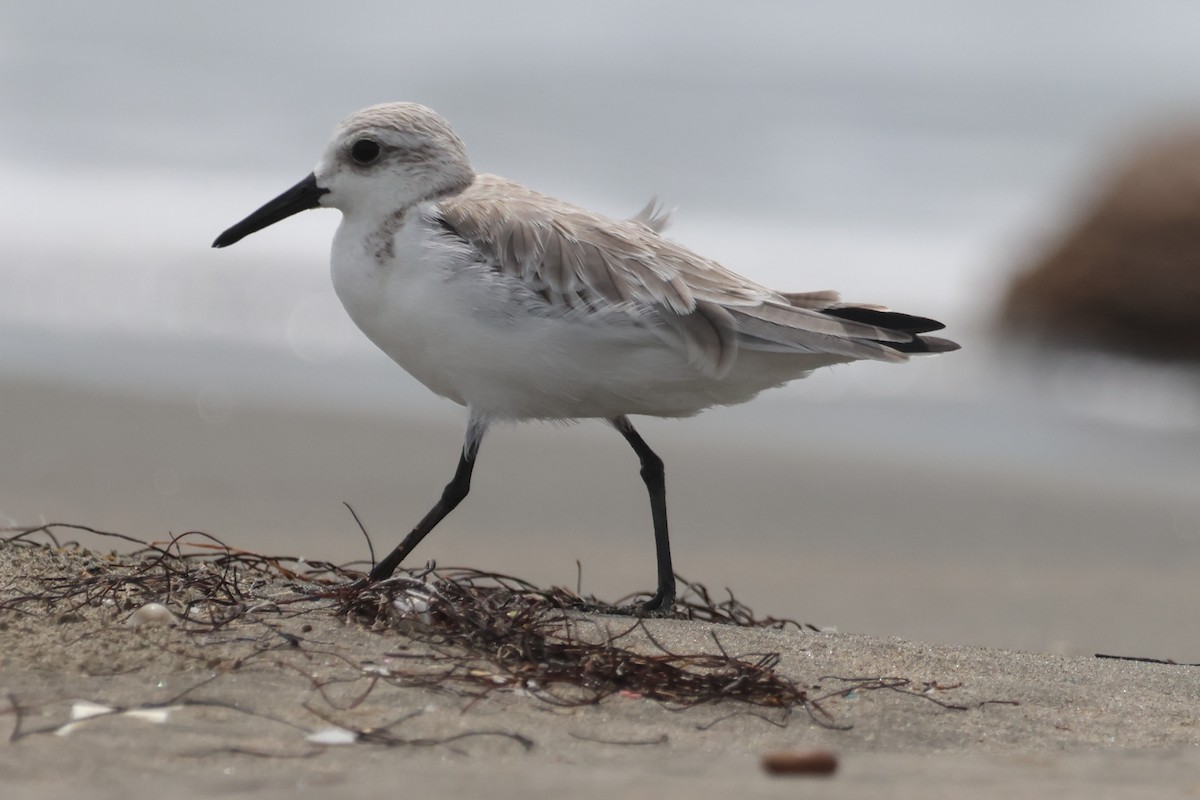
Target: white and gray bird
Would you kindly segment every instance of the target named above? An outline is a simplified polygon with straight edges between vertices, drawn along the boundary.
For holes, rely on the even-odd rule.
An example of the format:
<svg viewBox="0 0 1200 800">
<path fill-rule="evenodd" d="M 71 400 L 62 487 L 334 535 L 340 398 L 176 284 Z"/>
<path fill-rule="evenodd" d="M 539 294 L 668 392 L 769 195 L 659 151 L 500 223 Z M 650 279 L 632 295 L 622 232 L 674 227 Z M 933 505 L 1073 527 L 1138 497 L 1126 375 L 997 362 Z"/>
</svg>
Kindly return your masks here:
<svg viewBox="0 0 1200 800">
<path fill-rule="evenodd" d="M 438 502 L 397 547 L 371 570 L 371 580 L 387 579 L 414 547 L 466 496 L 481 439 L 491 421 L 600 419 L 608 421 L 635 449 L 650 496 L 659 584 L 645 611 L 668 611 L 676 594 L 668 537 L 663 464 L 628 421 L 629 414 L 685 418 L 711 406 L 744 403 L 763 390 L 806 376 L 817 367 L 866 359 L 903 363 L 910 354 L 954 351 L 956 343 L 922 334 L 943 328 L 937 321 L 888 311 L 883 306 L 842 303 L 835 292 L 782 293 L 748 280 L 660 235 L 667 220 L 652 203 L 631 219 L 610 218 L 538 193 L 501 177 L 475 173 L 459 137 L 439 114 L 416 103 L 391 103 L 360 110 L 341 123 L 312 174 L 220 235 L 213 247 L 222 247 L 307 208 L 332 207 L 344 213 L 331 247 L 333 287 L 353 321 L 382 350 L 429 389 L 466 407 L 470 418 L 457 469 Z"/>
</svg>

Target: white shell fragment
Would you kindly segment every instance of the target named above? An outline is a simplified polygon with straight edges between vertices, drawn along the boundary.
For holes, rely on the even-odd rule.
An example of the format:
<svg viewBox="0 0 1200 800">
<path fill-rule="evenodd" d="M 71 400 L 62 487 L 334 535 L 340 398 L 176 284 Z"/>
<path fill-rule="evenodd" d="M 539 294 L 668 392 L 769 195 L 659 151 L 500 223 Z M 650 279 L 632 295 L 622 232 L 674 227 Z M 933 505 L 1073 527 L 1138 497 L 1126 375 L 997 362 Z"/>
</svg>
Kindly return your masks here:
<svg viewBox="0 0 1200 800">
<path fill-rule="evenodd" d="M 393 607 L 400 616 L 406 618 L 414 618 L 426 625 L 431 624 L 432 620 L 429 611 L 431 598 L 413 589 L 408 589 L 403 594 L 398 594 L 392 602 Z"/>
<path fill-rule="evenodd" d="M 334 726 L 330 726 L 313 732 L 306 737 L 306 741 L 318 744 L 329 745 L 348 745 L 356 742 L 359 734 L 357 732 Z"/>
<path fill-rule="evenodd" d="M 156 724 L 160 724 L 164 723 L 168 720 L 170 713 L 178 708 L 178 706 L 172 706 L 168 707 L 160 707 L 133 709 L 126 711 L 124 716 Z"/>
<path fill-rule="evenodd" d="M 384 677 L 390 677 L 392 674 L 391 670 L 386 666 L 374 664 L 366 664 L 361 667 L 362 673 L 378 675 Z"/>
<path fill-rule="evenodd" d="M 57 728 L 54 732 L 56 736 L 67 736 L 83 725 L 87 720 L 114 714 L 157 724 L 165 723 L 168 719 L 171 712 L 177 709 L 181 706 L 170 706 L 137 708 L 122 710 L 106 705 L 81 700 L 73 703 L 70 712 L 71 721 Z"/>
<path fill-rule="evenodd" d="M 151 602 L 143 605 L 134 611 L 126 621 L 126 626 L 134 628 L 150 625 L 165 626 L 175 622 L 175 616 L 165 605 L 155 602 Z"/>
<path fill-rule="evenodd" d="M 74 703 L 71 708 L 70 717 L 72 721 L 76 721 L 85 720 L 94 717 L 112 713 L 116 710 L 114 707 L 81 700 Z"/>
</svg>

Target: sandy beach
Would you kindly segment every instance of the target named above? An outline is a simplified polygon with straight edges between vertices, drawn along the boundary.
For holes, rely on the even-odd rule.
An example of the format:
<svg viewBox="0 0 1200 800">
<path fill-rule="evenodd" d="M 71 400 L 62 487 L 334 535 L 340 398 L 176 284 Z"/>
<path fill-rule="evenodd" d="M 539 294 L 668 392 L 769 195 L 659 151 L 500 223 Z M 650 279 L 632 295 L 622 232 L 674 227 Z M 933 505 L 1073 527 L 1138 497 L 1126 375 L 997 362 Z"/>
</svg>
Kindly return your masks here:
<svg viewBox="0 0 1200 800">
<path fill-rule="evenodd" d="M 557 709 L 516 692 L 497 692 L 476 703 L 427 689 L 381 689 L 347 711 L 363 684 L 362 666 L 395 651 L 400 635 L 368 631 L 319 607 L 288 619 L 260 621 L 242 640 L 220 643 L 178 628 L 128 629 L 113 610 L 6 612 L 0 618 L 4 733 L 61 726 L 78 700 L 134 709 L 179 695 L 227 705 L 184 706 L 160 725 L 123 715 L 89 722 L 68 736 L 22 735 L 0 748 L 7 797 L 32 798 L 86 792 L 99 797 L 225 794 L 268 798 L 345 791 L 371 797 L 403 790 L 449 796 L 753 796 L 902 797 L 1011 796 L 1014 791 L 1069 797 L 1185 796 L 1197 791 L 1197 668 L 1094 658 L 1094 652 L 1194 662 L 1194 555 L 1182 534 L 1195 504 L 1129 491 L 931 462 L 915 472 L 877 454 L 850 449 L 836 457 L 799 460 L 735 421 L 707 428 L 703 419 L 647 426 L 668 459 L 678 569 L 689 578 L 733 590 L 762 614 L 790 617 L 840 632 L 720 629 L 719 640 L 732 653 L 781 653 L 780 673 L 803 686 L 831 686 L 828 677 L 896 677 L 966 710 L 949 710 L 912 694 L 865 690 L 826 703 L 843 730 L 829 730 L 798 711 L 782 727 L 751 716 L 731 702 L 678 711 L 641 698 L 614 697 L 587 708 Z M 344 563 L 367 558 L 365 542 L 340 501 L 352 502 L 382 550 L 439 488 L 460 434 L 454 408 L 377 415 L 232 403 L 215 412 L 190 397 L 130 397 L 11 379 L 0 394 L 7 458 L 0 459 L 3 512 L 11 522 L 69 521 L 155 540 L 190 529 L 209 531 L 235 547 Z M 627 454 L 602 426 L 503 429 L 489 443 L 473 496 L 422 549 L 421 557 L 518 574 L 542 585 L 575 585 L 577 559 L 583 563 L 583 589 L 610 598 L 650 587 L 652 568 L 641 487 Z M 531 750 L 505 737 L 482 736 L 443 746 L 313 746 L 304 736 L 327 725 L 320 713 L 367 729 L 421 711 L 397 730 L 414 740 L 501 729 L 530 739 Z M 831 778 L 768 777 L 758 763 L 767 752 L 820 746 L 836 753 L 840 770 Z M 26 585 L 73 568 L 62 556 L 5 562 L 0 590 L 8 601 Z M 665 620 L 649 623 L 656 641 L 681 653 L 711 650 L 711 625 Z M 263 639 L 264 624 L 303 643 L 281 650 Z M 314 687 L 313 675 L 335 682 L 334 705 Z M 113 542 L 80 536 L 81 545 L 105 552 Z M 232 669 L 240 654 L 269 651 Z"/>
<path fill-rule="evenodd" d="M 405 793 L 454 797 L 785 797 L 1010 797 L 1014 792 L 1069 797 L 1191 797 L 1197 789 L 1197 667 L 922 644 L 857 635 L 749 629 L 688 621 L 652 620 L 620 644 L 647 652 L 716 653 L 781 655 L 776 671 L 820 700 L 819 713 L 790 713 L 723 700 L 682 710 L 627 692 L 594 705 L 564 707 L 511 683 L 477 698 L 457 692 L 451 679 L 415 689 L 393 679 L 435 654 L 397 630 L 371 630 L 333 614 L 329 603 L 251 609 L 232 625 L 208 631 L 194 625 L 130 627 L 120 603 L 59 606 L 13 601 L 51 585 L 102 573 L 104 561 L 87 551 L 0 546 L 4 580 L 0 618 L 2 685 L 0 766 L 11 798 L 200 796 L 307 797 L 342 791 L 373 798 Z M 806 751 L 829 750 L 839 763 L 833 776 L 770 776 L 759 765 L 766 753 Z M 295 594 L 295 581 L 256 582 L 259 594 L 279 598 Z M 585 625 L 612 632 L 630 631 L 631 619 L 600 616 Z M 332 729 L 355 738 L 337 745 L 313 740 Z"/>
</svg>

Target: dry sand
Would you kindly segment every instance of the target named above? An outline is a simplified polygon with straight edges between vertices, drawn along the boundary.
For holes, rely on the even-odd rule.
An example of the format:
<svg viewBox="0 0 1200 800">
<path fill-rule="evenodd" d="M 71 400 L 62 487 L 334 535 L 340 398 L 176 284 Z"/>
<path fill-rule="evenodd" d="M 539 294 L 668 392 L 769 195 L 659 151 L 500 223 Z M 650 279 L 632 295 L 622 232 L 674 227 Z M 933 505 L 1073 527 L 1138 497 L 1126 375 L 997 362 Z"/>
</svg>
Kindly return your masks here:
<svg viewBox="0 0 1200 800">
<path fill-rule="evenodd" d="M 596 705 L 562 709 L 523 691 L 500 689 L 477 701 L 444 689 L 392 687 L 369 670 L 410 668 L 423 648 L 394 630 L 372 631 L 337 616 L 325 602 L 287 611 L 267 607 L 218 632 L 197 631 L 193 625 L 127 627 L 128 611 L 100 602 L 73 609 L 66 603 L 24 603 L 0 613 L 0 685 L 8 705 L 0 714 L 0 764 L 5 798 L 207 796 L 301 797 L 306 796 L 581 797 L 1013 797 L 1190 797 L 1200 790 L 1199 672 L 1193 667 L 930 645 L 844 634 L 760 630 L 674 620 L 651 620 L 646 628 L 662 646 L 676 653 L 714 652 L 713 633 L 732 655 L 778 652 L 780 673 L 818 696 L 852 686 L 848 678 L 906 678 L 916 693 L 864 688 L 820 703 L 839 730 L 818 724 L 802 710 L 787 716 L 726 701 L 678 711 L 640 697 L 614 696 Z M 0 603 L 44 589 L 53 581 L 95 574 L 99 561 L 89 553 L 0 546 Z M 759 765 L 767 752 L 818 747 L 834 751 L 841 767 L 833 777 L 771 777 Z M 60 732 L 79 700 L 130 710 L 174 706 L 164 722 L 123 714 L 91 719 L 63 736 Z M 417 712 L 391 729 L 391 745 L 367 740 L 344 745 L 316 745 L 305 737 L 334 723 L 357 732 L 377 728 Z M 292 592 L 283 582 L 257 588 L 261 594 L 280 597 Z M 625 631 L 629 619 L 597 617 L 597 625 Z M 466 733 L 475 735 L 440 744 L 429 742 Z"/>
</svg>

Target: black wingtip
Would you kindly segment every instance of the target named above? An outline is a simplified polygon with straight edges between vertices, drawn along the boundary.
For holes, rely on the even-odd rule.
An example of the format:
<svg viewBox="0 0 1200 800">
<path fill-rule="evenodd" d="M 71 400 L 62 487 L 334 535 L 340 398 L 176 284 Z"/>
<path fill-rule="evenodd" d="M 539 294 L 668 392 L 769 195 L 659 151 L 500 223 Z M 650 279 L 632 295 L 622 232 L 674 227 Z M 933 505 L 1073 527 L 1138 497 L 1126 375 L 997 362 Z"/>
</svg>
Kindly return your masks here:
<svg viewBox="0 0 1200 800">
<path fill-rule="evenodd" d="M 931 319 L 897 312 L 851 306 L 843 306 L 822 309 L 821 313 L 850 321 L 873 325 L 877 327 L 913 334 L 920 334 L 944 329 L 944 323 Z"/>
<path fill-rule="evenodd" d="M 825 308 L 821 313 L 850 321 L 873 325 L 880 328 L 909 334 L 912 338 L 908 341 L 900 342 L 889 341 L 880 343 L 893 350 L 908 354 L 926 354 L 948 352 L 960 349 L 960 345 L 950 340 L 938 337 L 920 335 L 930 332 L 944 329 L 945 325 L 937 320 L 896 312 L 852 306 Z"/>
<path fill-rule="evenodd" d="M 898 351 L 911 354 L 929 354 L 951 352 L 961 349 L 961 345 L 951 340 L 940 337 L 924 336 L 915 336 L 911 342 L 901 343 L 886 343 L 887 346 Z"/>
</svg>

